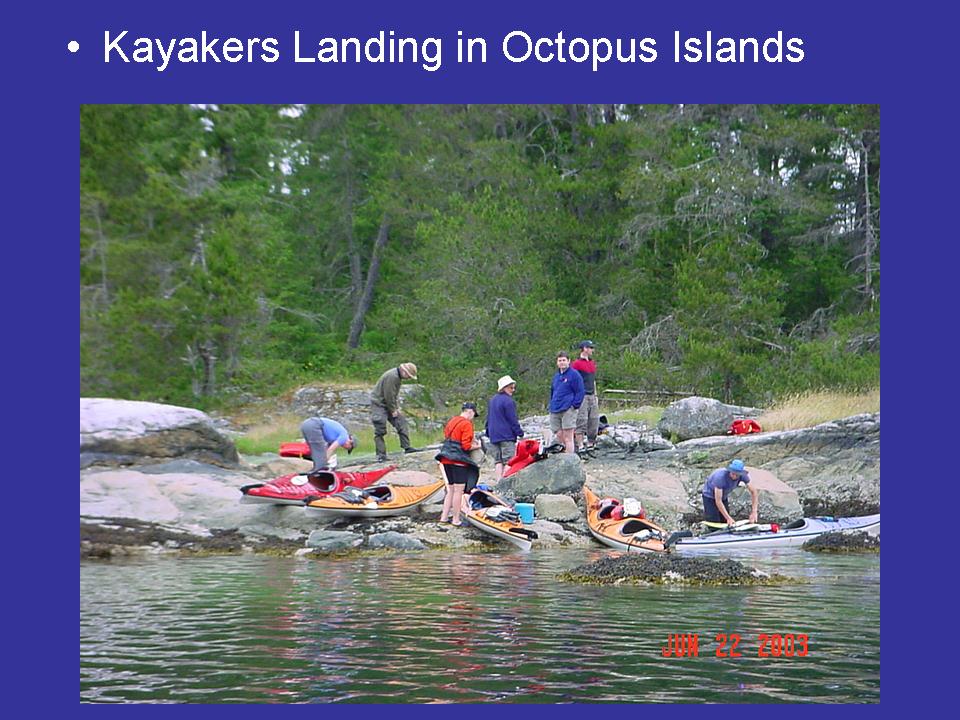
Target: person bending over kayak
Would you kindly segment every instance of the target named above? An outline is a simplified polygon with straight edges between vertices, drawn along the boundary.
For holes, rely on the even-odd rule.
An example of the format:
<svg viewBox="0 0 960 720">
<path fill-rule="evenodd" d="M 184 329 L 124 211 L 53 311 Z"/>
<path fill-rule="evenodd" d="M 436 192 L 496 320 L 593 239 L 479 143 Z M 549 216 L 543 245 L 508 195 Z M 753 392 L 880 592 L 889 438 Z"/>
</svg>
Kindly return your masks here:
<svg viewBox="0 0 960 720">
<path fill-rule="evenodd" d="M 704 510 L 704 523 L 709 530 L 724 528 L 735 523 L 727 507 L 727 502 L 730 491 L 739 486 L 746 486 L 751 495 L 752 504 L 749 519 L 751 523 L 757 522 L 759 496 L 756 488 L 751 485 L 749 475 L 742 460 L 734 458 L 726 468 L 721 468 L 711 473 L 704 485 L 702 492 L 702 499 Z"/>
<path fill-rule="evenodd" d="M 309 475 L 314 475 L 318 472 L 329 468 L 336 467 L 336 450 L 341 447 L 347 450 L 348 454 L 352 452 L 356 444 L 356 440 L 341 423 L 326 417 L 310 417 L 301 424 L 300 430 L 310 449 L 313 465 Z"/>
</svg>

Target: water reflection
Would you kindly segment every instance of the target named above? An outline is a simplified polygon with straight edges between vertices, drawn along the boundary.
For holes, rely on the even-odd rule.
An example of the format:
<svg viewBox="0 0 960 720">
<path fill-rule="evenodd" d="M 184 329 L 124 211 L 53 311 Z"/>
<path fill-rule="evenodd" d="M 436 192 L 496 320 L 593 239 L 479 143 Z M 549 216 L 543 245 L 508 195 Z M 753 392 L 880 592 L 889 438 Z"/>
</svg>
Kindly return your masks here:
<svg viewBox="0 0 960 720">
<path fill-rule="evenodd" d="M 605 550 L 455 555 L 430 553 L 318 561 L 260 557 L 148 560 L 124 563 L 86 563 L 81 566 L 81 700 L 114 702 L 478 702 L 636 702 L 879 702 L 879 559 L 875 557 L 825 558 L 796 551 L 747 559 L 750 564 L 807 579 L 803 585 L 766 588 L 710 589 L 645 587 L 594 587 L 557 583 L 555 573 L 606 554 Z M 806 633 L 811 637 L 808 657 L 758 658 L 759 633 Z M 700 657 L 662 658 L 659 648 L 670 633 L 698 633 Z M 741 658 L 717 658 L 715 637 L 718 632 L 741 635 Z"/>
</svg>

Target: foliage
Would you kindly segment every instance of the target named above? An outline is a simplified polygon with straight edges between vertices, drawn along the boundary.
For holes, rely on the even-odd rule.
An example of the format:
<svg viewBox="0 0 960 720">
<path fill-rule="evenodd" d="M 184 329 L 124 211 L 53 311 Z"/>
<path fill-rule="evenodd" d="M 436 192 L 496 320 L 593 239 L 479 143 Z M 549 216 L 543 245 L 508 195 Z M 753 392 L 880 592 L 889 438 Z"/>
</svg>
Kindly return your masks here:
<svg viewBox="0 0 960 720">
<path fill-rule="evenodd" d="M 317 380 L 373 381 L 387 366 L 414 359 L 424 383 L 444 396 L 486 398 L 502 373 L 519 379 L 517 399 L 524 411 L 542 410 L 557 351 L 588 337 L 596 342 L 600 387 L 693 392 L 748 404 L 820 388 L 859 390 L 879 385 L 879 108 L 865 105 L 555 105 L 101 106 L 81 107 L 81 392 L 213 407 L 280 392 Z"/>
</svg>

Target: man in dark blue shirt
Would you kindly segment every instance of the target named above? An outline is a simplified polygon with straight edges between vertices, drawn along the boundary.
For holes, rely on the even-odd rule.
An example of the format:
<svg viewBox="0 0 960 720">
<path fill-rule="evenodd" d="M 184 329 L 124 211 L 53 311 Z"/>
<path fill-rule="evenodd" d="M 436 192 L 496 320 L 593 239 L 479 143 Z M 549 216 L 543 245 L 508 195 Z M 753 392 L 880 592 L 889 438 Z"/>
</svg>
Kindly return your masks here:
<svg viewBox="0 0 960 720">
<path fill-rule="evenodd" d="M 552 381 L 549 407 L 550 417 L 550 429 L 564 445 L 566 453 L 574 453 L 574 434 L 579 409 L 583 401 L 585 392 L 582 376 L 575 370 L 571 369 L 569 356 L 564 350 L 557 354 L 556 362 L 558 370 Z"/>
<path fill-rule="evenodd" d="M 516 403 L 512 397 L 516 389 L 516 382 L 508 374 L 498 379 L 498 393 L 489 400 L 485 434 L 491 443 L 495 466 L 495 482 L 500 480 L 507 462 L 516 454 L 516 440 L 525 434 L 518 421 Z"/>
</svg>

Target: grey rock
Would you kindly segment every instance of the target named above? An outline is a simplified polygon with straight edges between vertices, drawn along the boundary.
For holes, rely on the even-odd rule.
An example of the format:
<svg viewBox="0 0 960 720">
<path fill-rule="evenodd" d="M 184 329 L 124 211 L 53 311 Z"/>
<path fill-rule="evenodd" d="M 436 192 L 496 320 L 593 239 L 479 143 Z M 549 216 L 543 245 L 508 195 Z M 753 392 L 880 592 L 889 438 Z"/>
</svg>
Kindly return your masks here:
<svg viewBox="0 0 960 720">
<path fill-rule="evenodd" d="M 522 502 L 532 502 L 539 494 L 575 494 L 579 492 L 585 480 L 585 475 L 580 459 L 574 454 L 565 453 L 549 456 L 543 460 L 529 465 L 515 474 L 501 479 L 497 487 L 497 492 Z"/>
<path fill-rule="evenodd" d="M 669 436 L 674 435 L 681 440 L 725 434 L 730 425 L 736 417 L 732 407 L 714 399 L 695 396 L 673 402 L 665 409 L 657 428 L 663 434 Z"/>
<path fill-rule="evenodd" d="M 676 446 L 676 461 L 698 470 L 701 482 L 705 471 L 726 465 L 734 457 L 742 458 L 749 467 L 764 469 L 795 490 L 805 515 L 829 514 L 839 516 L 854 516 L 879 512 L 880 484 L 880 414 L 857 415 L 807 428 L 750 435 L 705 438 L 683 442 Z"/>
<path fill-rule="evenodd" d="M 580 518 L 581 512 L 572 498 L 566 495 L 543 494 L 536 497 L 535 503 L 535 513 L 538 518 L 554 521 L 572 521 Z"/>
<path fill-rule="evenodd" d="M 368 545 L 372 548 L 390 548 L 402 550 L 421 550 L 425 549 L 424 544 L 419 540 L 408 535 L 392 531 L 370 535 L 368 539 Z"/>
<path fill-rule="evenodd" d="M 317 526 L 316 519 L 307 516 L 298 506 L 246 505 L 239 502 L 242 496 L 239 488 L 251 480 L 245 475 L 216 468 L 214 473 L 199 472 L 148 473 L 141 469 L 115 469 L 93 469 L 82 471 L 80 478 L 80 514 L 87 517 L 140 519 L 147 522 L 170 523 L 200 534 L 216 529 L 232 529 L 254 525 L 265 525 L 307 532 Z"/>
<path fill-rule="evenodd" d="M 256 538 L 266 537 L 287 540 L 299 540 L 304 536 L 304 532 L 291 528 L 278 527 L 264 523 L 255 523 L 238 527 L 239 532 L 245 536 Z"/>
<path fill-rule="evenodd" d="M 588 533 L 574 532 L 552 521 L 544 519 L 537 519 L 534 523 L 524 526 L 538 533 L 538 538 L 533 545 L 537 548 L 562 547 L 588 547 L 594 544 Z"/>
<path fill-rule="evenodd" d="M 219 465 L 235 466 L 239 459 L 234 443 L 216 428 L 211 418 L 199 410 L 155 403 L 99 398 L 80 398 L 80 453 L 102 457 L 112 456 L 115 464 L 122 464 L 128 456 L 154 458 L 190 458 Z"/>
<path fill-rule="evenodd" d="M 637 452 L 648 452 L 671 449 L 674 447 L 672 443 L 662 437 L 657 430 L 649 428 L 644 423 L 622 422 L 612 426 L 603 434 L 598 437 L 597 442 L 598 447 L 606 449 L 618 449 L 628 453 Z"/>
<path fill-rule="evenodd" d="M 363 536 L 350 532 L 330 530 L 316 530 L 311 532 L 306 542 L 306 546 L 320 552 L 333 552 L 357 547 L 363 543 Z"/>
</svg>

